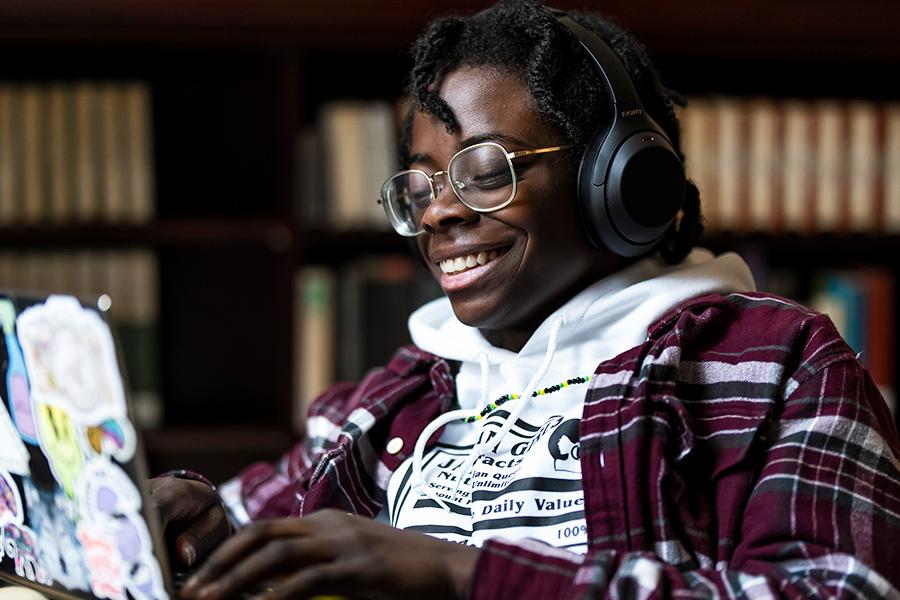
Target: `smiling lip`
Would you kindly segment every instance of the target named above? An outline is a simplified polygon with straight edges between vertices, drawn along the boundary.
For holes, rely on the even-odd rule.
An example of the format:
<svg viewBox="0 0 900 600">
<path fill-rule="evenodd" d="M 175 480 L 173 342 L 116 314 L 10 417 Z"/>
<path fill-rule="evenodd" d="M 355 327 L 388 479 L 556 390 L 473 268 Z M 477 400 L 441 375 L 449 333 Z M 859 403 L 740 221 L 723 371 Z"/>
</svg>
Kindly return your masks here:
<svg viewBox="0 0 900 600">
<path fill-rule="evenodd" d="M 480 264 L 464 270 L 450 273 L 444 272 L 441 276 L 439 281 L 441 286 L 445 292 L 454 292 L 472 286 L 496 268 L 497 263 L 500 263 L 509 249 L 509 247 L 504 247 L 491 252 L 497 252 L 498 255 L 485 264 Z M 435 261 L 439 264 L 441 261 Z"/>
</svg>

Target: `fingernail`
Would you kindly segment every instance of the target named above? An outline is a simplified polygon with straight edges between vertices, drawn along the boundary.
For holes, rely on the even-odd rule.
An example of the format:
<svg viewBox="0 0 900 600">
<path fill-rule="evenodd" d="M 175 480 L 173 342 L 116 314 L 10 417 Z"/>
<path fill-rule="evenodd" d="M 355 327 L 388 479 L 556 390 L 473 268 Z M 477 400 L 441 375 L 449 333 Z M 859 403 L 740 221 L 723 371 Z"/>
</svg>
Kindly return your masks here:
<svg viewBox="0 0 900 600">
<path fill-rule="evenodd" d="M 185 545 L 182 550 L 182 557 L 184 561 L 187 565 L 193 565 L 196 559 L 196 551 L 192 545 Z"/>
<path fill-rule="evenodd" d="M 182 595 L 190 595 L 194 592 L 196 587 L 198 586 L 199 580 L 197 576 L 193 574 L 186 582 L 183 586 L 181 590 Z"/>
<path fill-rule="evenodd" d="M 201 588 L 197 594 L 197 598 L 201 600 L 217 597 L 218 595 L 218 585 L 214 583 L 213 584 L 209 584 Z"/>
</svg>

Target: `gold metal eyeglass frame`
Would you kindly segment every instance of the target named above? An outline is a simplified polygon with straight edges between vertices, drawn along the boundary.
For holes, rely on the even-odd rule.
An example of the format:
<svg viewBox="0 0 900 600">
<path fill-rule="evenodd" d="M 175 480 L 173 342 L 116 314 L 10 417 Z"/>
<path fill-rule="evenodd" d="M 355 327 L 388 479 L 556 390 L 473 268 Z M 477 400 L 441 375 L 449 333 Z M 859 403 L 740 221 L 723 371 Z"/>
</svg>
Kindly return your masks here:
<svg viewBox="0 0 900 600">
<path fill-rule="evenodd" d="M 458 200 L 465 206 L 478 213 L 487 213 L 499 210 L 509 205 L 515 197 L 517 189 L 517 176 L 512 163 L 512 159 L 528 156 L 555 152 L 571 148 L 571 145 L 556 146 L 508 152 L 500 143 L 487 141 L 472 145 L 462 149 L 450 158 L 446 170 L 434 172 L 430 175 L 419 169 L 411 169 L 398 172 L 387 179 L 382 186 L 382 196 L 377 202 L 383 205 L 395 230 L 402 235 L 408 237 L 415 237 L 424 232 L 420 225 L 418 231 L 414 233 L 407 233 L 398 229 L 397 224 L 404 220 L 393 214 L 393 209 L 385 196 L 385 191 L 390 182 L 398 177 L 413 173 L 421 174 L 428 180 L 431 191 L 430 205 L 443 190 L 443 186 L 438 186 L 434 180 L 439 175 L 443 175 L 445 179 L 449 181 L 449 172 L 455 159 L 462 154 L 472 151 L 477 148 L 491 146 L 496 147 L 503 152 L 509 166 L 512 177 L 512 188 L 508 199 L 496 206 L 485 208 L 473 206 L 463 198 L 459 189 L 451 182 L 450 186 Z"/>
</svg>

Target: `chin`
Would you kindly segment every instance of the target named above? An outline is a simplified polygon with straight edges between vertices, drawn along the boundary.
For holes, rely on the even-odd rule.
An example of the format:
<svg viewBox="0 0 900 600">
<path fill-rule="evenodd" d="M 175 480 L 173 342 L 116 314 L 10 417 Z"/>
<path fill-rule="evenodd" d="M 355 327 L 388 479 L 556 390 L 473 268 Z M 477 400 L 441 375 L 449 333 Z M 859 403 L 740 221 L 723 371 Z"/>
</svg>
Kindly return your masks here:
<svg viewBox="0 0 900 600">
<path fill-rule="evenodd" d="M 457 319 L 465 325 L 479 329 L 495 329 L 514 328 L 515 326 L 510 321 L 508 311 L 492 311 L 477 307 L 467 305 L 467 302 L 460 300 L 454 301 L 454 299 L 448 295 L 454 313 Z"/>
</svg>

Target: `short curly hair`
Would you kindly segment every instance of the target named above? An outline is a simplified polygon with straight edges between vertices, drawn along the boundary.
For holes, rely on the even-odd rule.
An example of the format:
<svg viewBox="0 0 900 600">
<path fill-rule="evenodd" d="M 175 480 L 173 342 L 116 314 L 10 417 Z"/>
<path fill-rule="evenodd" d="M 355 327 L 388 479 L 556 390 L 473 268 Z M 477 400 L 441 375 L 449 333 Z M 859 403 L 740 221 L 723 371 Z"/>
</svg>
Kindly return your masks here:
<svg viewBox="0 0 900 600">
<path fill-rule="evenodd" d="M 561 131 L 569 144 L 583 148 L 594 132 L 608 121 L 611 111 L 608 97 L 598 75 L 587 54 L 571 33 L 560 25 L 551 11 L 534 0 L 502 0 L 489 8 L 470 16 L 448 16 L 432 21 L 412 46 L 413 64 L 407 86 L 414 110 L 434 114 L 452 132 L 457 126 L 453 112 L 434 90 L 434 84 L 445 74 L 459 67 L 491 66 L 520 76 L 533 95 L 535 107 L 541 118 Z M 628 71 L 646 110 L 665 131 L 682 160 L 680 129 L 674 106 L 686 104 L 682 97 L 664 86 L 643 45 L 624 29 L 607 18 L 593 13 L 568 12 L 571 18 L 606 41 Z M 703 229 L 699 190 L 693 182 L 687 181 L 680 219 L 675 222 L 656 248 L 669 263 L 678 263 L 689 253 L 699 239 Z M 400 139 L 401 163 L 409 165 L 413 115 L 411 110 Z"/>
</svg>

